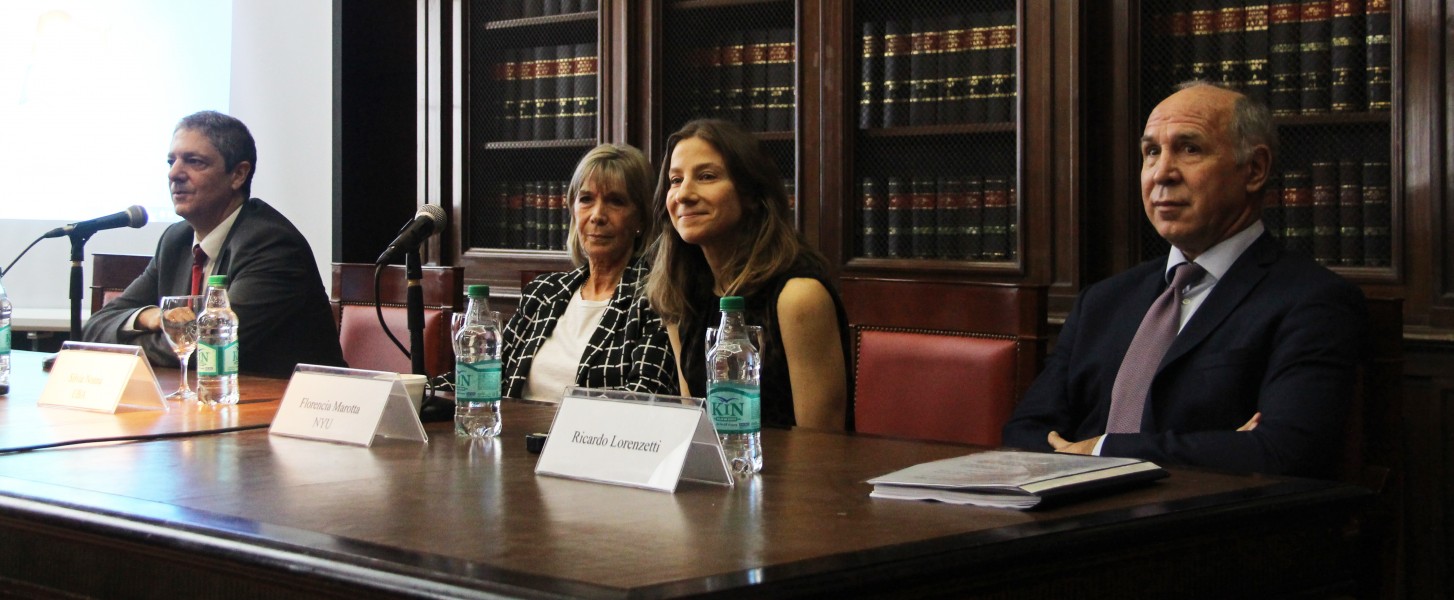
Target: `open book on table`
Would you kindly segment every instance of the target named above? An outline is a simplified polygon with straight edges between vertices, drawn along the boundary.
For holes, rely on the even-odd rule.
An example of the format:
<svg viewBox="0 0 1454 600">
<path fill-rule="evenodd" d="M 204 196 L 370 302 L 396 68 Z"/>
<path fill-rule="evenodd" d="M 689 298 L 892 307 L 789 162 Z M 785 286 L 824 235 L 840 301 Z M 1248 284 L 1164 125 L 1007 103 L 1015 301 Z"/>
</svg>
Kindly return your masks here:
<svg viewBox="0 0 1454 600">
<path fill-rule="evenodd" d="M 915 500 L 935 500 L 949 503 L 1020 509 L 1032 508 L 1046 500 L 1108 488 L 1125 486 L 1167 477 L 1167 473 L 1156 464 L 1138 459 L 1000 450 L 993 450 L 920 464 L 868 480 L 874 487 L 870 497 Z"/>
</svg>

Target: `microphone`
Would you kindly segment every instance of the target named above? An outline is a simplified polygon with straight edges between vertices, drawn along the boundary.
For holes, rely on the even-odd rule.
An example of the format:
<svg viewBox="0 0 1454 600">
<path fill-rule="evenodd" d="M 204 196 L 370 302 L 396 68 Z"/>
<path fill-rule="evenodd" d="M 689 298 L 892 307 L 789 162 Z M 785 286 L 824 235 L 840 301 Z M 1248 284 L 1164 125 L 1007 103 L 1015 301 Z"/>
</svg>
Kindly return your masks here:
<svg viewBox="0 0 1454 600">
<path fill-rule="evenodd" d="M 43 235 L 42 239 L 61 237 L 69 235 L 89 236 L 97 231 L 123 227 L 140 228 L 147 224 L 148 217 L 144 207 L 137 205 L 133 205 L 125 210 L 113 214 L 55 228 Z"/>
<path fill-rule="evenodd" d="M 443 209 L 435 205 L 426 204 L 421 206 L 413 219 L 402 228 L 399 234 L 395 239 L 377 259 L 376 264 L 385 264 L 404 252 L 416 247 L 433 234 L 444 229 L 447 223 L 447 215 Z"/>
</svg>

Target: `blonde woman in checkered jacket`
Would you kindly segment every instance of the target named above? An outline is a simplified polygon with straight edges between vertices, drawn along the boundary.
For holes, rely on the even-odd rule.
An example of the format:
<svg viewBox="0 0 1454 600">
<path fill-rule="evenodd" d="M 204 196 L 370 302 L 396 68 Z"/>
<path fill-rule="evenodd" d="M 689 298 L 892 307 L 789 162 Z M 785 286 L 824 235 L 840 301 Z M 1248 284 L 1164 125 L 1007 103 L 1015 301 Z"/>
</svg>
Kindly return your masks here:
<svg viewBox="0 0 1454 600">
<path fill-rule="evenodd" d="M 502 392 L 510 397 L 559 402 L 566 386 L 576 385 L 670 394 L 678 393 L 678 377 L 667 334 L 639 291 L 646 269 L 640 257 L 648 241 L 656 237 L 656 222 L 646 217 L 652 194 L 650 166 L 640 151 L 625 145 L 603 144 L 589 151 L 577 165 L 569 186 L 571 213 L 567 245 L 576 268 L 570 272 L 543 274 L 525 286 L 518 311 L 506 325 Z"/>
</svg>

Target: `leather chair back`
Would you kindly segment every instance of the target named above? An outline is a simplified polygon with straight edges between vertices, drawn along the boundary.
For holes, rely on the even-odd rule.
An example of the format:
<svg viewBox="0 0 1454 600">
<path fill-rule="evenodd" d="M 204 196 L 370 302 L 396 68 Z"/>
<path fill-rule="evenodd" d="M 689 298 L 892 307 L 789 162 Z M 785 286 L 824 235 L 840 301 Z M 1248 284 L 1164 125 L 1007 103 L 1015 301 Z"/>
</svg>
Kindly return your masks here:
<svg viewBox="0 0 1454 600">
<path fill-rule="evenodd" d="M 854 337 L 855 427 L 858 432 L 896 437 L 999 446 L 1001 429 L 1040 368 L 1045 348 L 1045 296 L 1043 288 L 957 283 L 932 284 L 846 279 L 842 287 Z"/>
<path fill-rule="evenodd" d="M 92 314 L 98 312 L 103 306 L 122 294 L 128 285 L 143 273 L 153 257 L 140 255 L 104 254 L 98 253 L 92 255 L 92 273 L 90 289 L 90 310 Z"/>
<path fill-rule="evenodd" d="M 332 301 L 338 320 L 340 340 L 345 359 L 351 367 L 405 373 L 412 372 L 411 361 L 389 339 L 380 325 L 374 305 L 374 264 L 333 263 Z M 425 367 L 427 375 L 433 377 L 453 370 L 454 356 L 451 337 L 452 314 L 463 310 L 463 267 L 423 266 Z M 385 322 L 390 330 L 407 349 L 409 342 L 407 323 L 407 284 L 402 266 L 388 265 L 381 274 L 379 295 Z"/>
</svg>

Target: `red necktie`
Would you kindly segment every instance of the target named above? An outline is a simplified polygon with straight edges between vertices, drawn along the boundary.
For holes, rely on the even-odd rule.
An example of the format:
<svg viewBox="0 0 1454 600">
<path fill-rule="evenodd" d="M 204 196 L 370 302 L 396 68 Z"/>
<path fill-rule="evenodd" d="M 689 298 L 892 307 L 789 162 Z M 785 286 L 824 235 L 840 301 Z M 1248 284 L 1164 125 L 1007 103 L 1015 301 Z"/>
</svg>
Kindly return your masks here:
<svg viewBox="0 0 1454 600">
<path fill-rule="evenodd" d="M 191 295 L 197 295 L 201 293 L 204 276 L 204 268 L 208 258 L 205 252 L 201 249 L 200 245 L 194 245 L 193 250 L 193 261 L 191 273 Z"/>
<path fill-rule="evenodd" d="M 1182 296 L 1186 288 L 1198 282 L 1205 274 L 1203 267 L 1194 263 L 1183 263 L 1175 267 L 1172 283 L 1155 301 L 1146 314 L 1124 357 L 1113 386 L 1112 401 L 1108 418 L 1107 433 L 1140 433 L 1145 405 L 1153 378 L 1166 352 L 1179 331 Z"/>
</svg>

